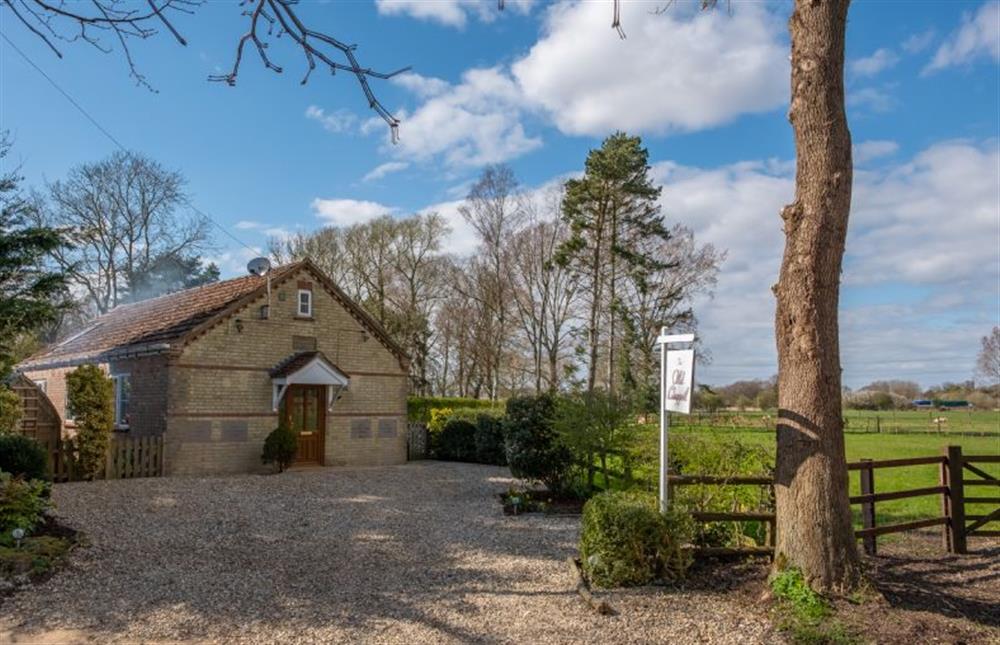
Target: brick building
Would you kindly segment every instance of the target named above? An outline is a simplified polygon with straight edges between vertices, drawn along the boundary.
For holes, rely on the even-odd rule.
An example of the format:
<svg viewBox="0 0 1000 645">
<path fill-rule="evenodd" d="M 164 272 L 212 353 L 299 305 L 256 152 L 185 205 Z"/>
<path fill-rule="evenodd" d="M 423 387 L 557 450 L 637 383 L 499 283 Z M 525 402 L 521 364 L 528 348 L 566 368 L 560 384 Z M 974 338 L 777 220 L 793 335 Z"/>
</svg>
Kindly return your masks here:
<svg viewBox="0 0 1000 645">
<path fill-rule="evenodd" d="M 325 465 L 369 465 L 402 463 L 406 458 L 407 357 L 386 331 L 308 260 L 275 268 L 266 277 L 250 275 L 115 308 L 80 331 L 18 365 L 17 369 L 44 390 L 61 416 L 66 433 L 72 433 L 72 419 L 67 419 L 65 373 L 82 364 L 99 364 L 115 381 L 115 430 L 137 436 L 164 433 L 166 474 L 206 474 L 259 471 L 262 467 L 260 457 L 264 438 L 284 418 L 299 435 L 297 462 Z"/>
</svg>

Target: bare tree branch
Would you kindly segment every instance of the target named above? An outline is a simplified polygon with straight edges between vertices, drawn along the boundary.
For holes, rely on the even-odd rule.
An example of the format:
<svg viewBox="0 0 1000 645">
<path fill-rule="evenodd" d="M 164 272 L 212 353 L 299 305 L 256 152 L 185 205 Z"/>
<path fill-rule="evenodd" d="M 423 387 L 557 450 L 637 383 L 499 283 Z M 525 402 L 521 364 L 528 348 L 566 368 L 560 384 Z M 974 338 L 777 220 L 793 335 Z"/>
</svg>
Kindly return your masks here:
<svg viewBox="0 0 1000 645">
<path fill-rule="evenodd" d="M 50 0 L 0 0 L 0 6 L 9 8 L 14 17 L 62 59 L 62 53 L 53 43 L 54 38 L 69 42 L 83 40 L 107 54 L 112 50 L 101 42 L 101 34 L 110 34 L 118 41 L 129 68 L 130 75 L 138 84 L 155 91 L 144 75 L 140 73 L 131 53 L 129 39 L 145 40 L 158 34 L 158 26 L 167 30 L 180 45 L 187 45 L 186 40 L 171 20 L 175 12 L 191 14 L 204 0 L 145 0 L 148 10 L 130 8 L 117 0 L 91 0 L 87 3 L 69 3 Z M 398 140 L 398 121 L 378 99 L 370 87 L 369 78 L 385 80 L 407 71 L 408 67 L 389 72 L 379 72 L 360 64 L 355 54 L 356 45 L 349 45 L 327 33 L 313 29 L 301 20 L 295 9 L 298 0 L 241 0 L 248 23 L 247 32 L 238 40 L 233 65 L 229 73 L 210 76 L 209 80 L 235 85 L 246 44 L 252 43 L 263 65 L 276 73 L 282 73 L 282 67 L 272 60 L 269 50 L 270 41 L 286 35 L 301 49 L 308 68 L 300 83 L 305 84 L 319 61 L 333 73 L 346 70 L 355 76 L 370 106 L 390 127 L 393 141 Z"/>
</svg>

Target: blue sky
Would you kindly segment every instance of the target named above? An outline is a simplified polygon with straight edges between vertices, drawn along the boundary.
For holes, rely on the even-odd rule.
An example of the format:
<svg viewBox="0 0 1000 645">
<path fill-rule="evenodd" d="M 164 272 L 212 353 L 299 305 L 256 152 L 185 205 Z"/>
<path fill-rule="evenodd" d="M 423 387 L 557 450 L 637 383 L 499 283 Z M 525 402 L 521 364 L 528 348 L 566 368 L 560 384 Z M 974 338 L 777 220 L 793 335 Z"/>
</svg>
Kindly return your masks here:
<svg viewBox="0 0 1000 645">
<path fill-rule="evenodd" d="M 456 213 L 456 202 L 486 162 L 509 162 L 526 188 L 534 190 L 580 169 L 587 151 L 617 127 L 643 136 L 663 191 L 662 205 L 669 220 L 691 226 L 698 239 L 729 251 L 714 298 L 697 302 L 702 337 L 714 356 L 699 376 L 714 383 L 775 373 L 770 286 L 776 279 L 782 246 L 778 210 L 791 199 L 794 150 L 787 112 L 788 75 L 786 23 L 791 3 L 733 3 L 731 12 L 698 13 L 691 4 L 676 3 L 664 15 L 651 15 L 654 3 L 624 3 L 625 41 L 610 30 L 611 2 L 551 3 L 510 0 L 501 14 L 492 0 L 302 2 L 299 14 L 318 28 L 356 44 L 361 63 L 384 71 L 410 65 L 414 72 L 373 86 L 383 103 L 403 120 L 400 145 L 391 145 L 350 75 L 319 72 L 303 87 L 304 59 L 285 40 L 273 44 L 270 54 L 286 69 L 280 76 L 265 70 L 248 50 L 236 88 L 205 80 L 231 66 L 236 39 L 247 29 L 236 2 L 211 2 L 174 22 L 190 43 L 183 48 L 165 34 L 131 46 L 138 67 L 157 91 L 137 87 L 120 55 L 106 55 L 82 43 L 61 43 L 61 61 L 0 7 L 0 30 L 124 144 L 185 173 L 196 205 L 250 247 L 263 247 L 268 236 L 393 213 L 398 216 L 433 208 L 448 217 L 454 228 L 452 251 L 470 253 L 471 237 Z M 876 378 L 910 378 L 926 384 L 971 377 L 979 337 L 1000 321 L 1000 2 L 959 2 L 853 3 L 848 32 L 847 98 L 857 166 L 841 316 L 845 382 L 855 387 Z M 32 186 L 61 177 L 74 165 L 109 155 L 115 147 L 8 45 L 0 42 L 0 127 L 14 134 L 16 161 Z M 238 274 L 251 253 L 220 234 L 212 255 L 228 276 Z"/>
</svg>

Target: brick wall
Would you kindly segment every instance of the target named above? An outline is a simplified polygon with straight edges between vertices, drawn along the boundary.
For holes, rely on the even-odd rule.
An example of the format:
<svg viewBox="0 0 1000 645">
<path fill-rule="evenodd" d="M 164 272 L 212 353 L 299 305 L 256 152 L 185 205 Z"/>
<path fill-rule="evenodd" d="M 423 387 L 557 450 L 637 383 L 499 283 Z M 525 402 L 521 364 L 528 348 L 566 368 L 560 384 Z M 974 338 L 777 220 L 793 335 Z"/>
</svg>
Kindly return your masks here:
<svg viewBox="0 0 1000 645">
<path fill-rule="evenodd" d="M 72 435 L 73 423 L 67 423 L 66 414 L 67 392 L 65 378 L 66 374 L 75 369 L 74 366 L 41 370 L 25 371 L 24 374 L 33 381 L 45 381 L 45 392 L 59 415 L 61 424 L 64 429 L 64 436 L 68 429 Z M 99 365 L 104 371 L 108 373 L 108 365 Z"/>
<path fill-rule="evenodd" d="M 129 435 L 138 437 L 162 434 L 166 429 L 167 359 L 161 355 L 157 355 L 110 362 L 109 374 L 128 374 L 130 385 L 129 401 L 126 411 L 129 423 Z"/>
<path fill-rule="evenodd" d="M 326 465 L 366 465 L 403 463 L 406 458 L 405 403 L 408 386 L 406 372 L 397 358 L 376 339 L 305 270 L 273 287 L 268 320 L 259 320 L 260 307 L 267 302 L 264 295 L 196 340 L 169 362 L 167 389 L 167 471 L 173 474 L 187 474 L 260 471 L 260 456 L 264 438 L 279 423 L 272 409 L 272 386 L 268 370 L 293 353 L 293 336 L 300 347 L 304 338 L 316 338 L 316 348 L 351 377 L 350 386 L 326 415 L 325 460 Z M 312 283 L 314 316 L 310 321 L 296 316 L 299 283 Z M 369 420 L 369 433 L 351 433 L 351 420 Z"/>
</svg>

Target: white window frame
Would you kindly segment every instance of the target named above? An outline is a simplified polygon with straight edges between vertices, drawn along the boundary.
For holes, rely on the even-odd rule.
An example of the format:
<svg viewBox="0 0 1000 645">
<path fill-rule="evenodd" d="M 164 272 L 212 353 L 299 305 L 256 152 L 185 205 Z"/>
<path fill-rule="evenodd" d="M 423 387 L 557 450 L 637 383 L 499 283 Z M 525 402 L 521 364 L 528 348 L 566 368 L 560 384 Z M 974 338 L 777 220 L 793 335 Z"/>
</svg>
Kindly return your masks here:
<svg viewBox="0 0 1000 645">
<path fill-rule="evenodd" d="M 47 379 L 37 379 L 32 382 L 38 387 L 40 391 L 47 394 Z"/>
<path fill-rule="evenodd" d="M 126 406 L 130 403 L 131 395 L 130 373 L 125 372 L 110 375 L 114 382 L 114 425 L 116 429 L 123 430 L 129 429 L 129 425 L 127 411 L 122 409 L 121 395 L 123 382 L 128 382 L 129 388 L 129 396 L 125 402 Z M 123 415 L 126 418 L 122 419 Z"/>
<path fill-rule="evenodd" d="M 313 318 L 313 297 L 312 290 L 308 289 L 299 289 L 297 299 L 297 316 L 300 317 Z M 304 303 L 302 298 L 303 294 L 307 295 L 307 299 Z M 303 304 L 307 305 L 305 312 L 303 309 Z"/>
</svg>

